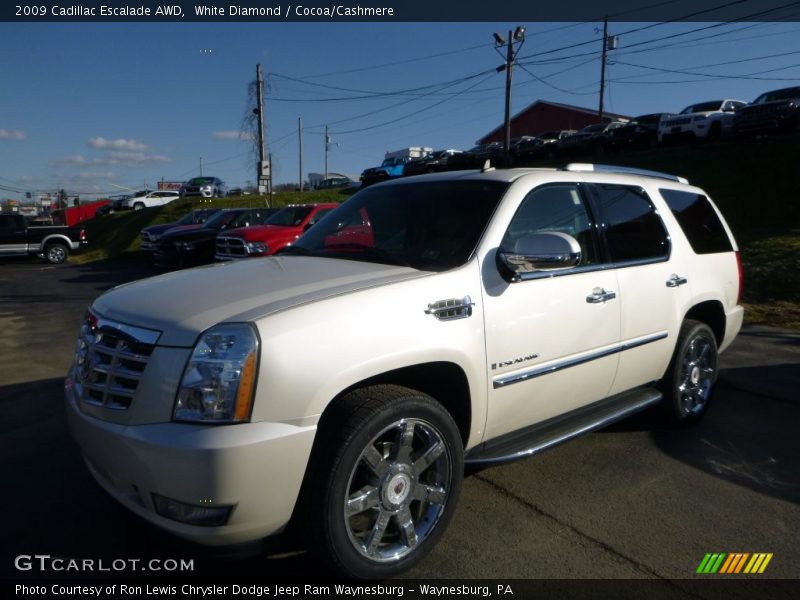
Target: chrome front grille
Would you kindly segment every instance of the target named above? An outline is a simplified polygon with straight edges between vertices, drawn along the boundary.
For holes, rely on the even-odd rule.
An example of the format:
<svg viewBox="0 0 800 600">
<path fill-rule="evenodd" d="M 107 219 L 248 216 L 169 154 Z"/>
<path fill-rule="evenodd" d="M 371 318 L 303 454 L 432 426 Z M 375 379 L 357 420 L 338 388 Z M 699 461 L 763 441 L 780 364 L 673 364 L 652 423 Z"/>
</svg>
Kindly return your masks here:
<svg viewBox="0 0 800 600">
<path fill-rule="evenodd" d="M 221 257 L 239 258 L 248 256 L 248 251 L 245 243 L 243 239 L 235 237 L 218 236 L 216 240 L 216 254 Z"/>
<path fill-rule="evenodd" d="M 664 127 L 670 127 L 677 126 L 689 124 L 691 121 L 691 117 L 681 117 L 679 118 L 668 119 L 664 121 Z"/>
<path fill-rule="evenodd" d="M 159 336 L 159 332 L 129 326 L 98 318 L 90 312 L 80 330 L 75 357 L 75 383 L 81 402 L 91 405 L 118 410 L 125 410 L 129 408 L 134 397 L 140 380 Z"/>
</svg>

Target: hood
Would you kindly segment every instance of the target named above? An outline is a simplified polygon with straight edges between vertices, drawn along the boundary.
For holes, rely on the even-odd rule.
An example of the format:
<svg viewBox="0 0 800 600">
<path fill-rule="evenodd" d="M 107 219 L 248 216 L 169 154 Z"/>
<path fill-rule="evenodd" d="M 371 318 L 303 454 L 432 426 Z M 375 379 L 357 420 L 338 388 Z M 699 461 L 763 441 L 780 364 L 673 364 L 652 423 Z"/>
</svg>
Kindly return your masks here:
<svg viewBox="0 0 800 600">
<path fill-rule="evenodd" d="M 782 108 L 791 108 L 800 105 L 800 95 L 799 97 L 774 100 L 757 104 L 750 104 L 737 110 L 735 114 L 745 114 L 765 111 L 770 111 Z"/>
<path fill-rule="evenodd" d="M 216 229 L 207 228 L 200 225 L 198 226 L 185 226 L 171 229 L 163 234 L 158 240 L 168 242 L 190 241 L 194 240 L 215 238 L 219 231 Z"/>
<path fill-rule="evenodd" d="M 166 228 L 160 231 L 155 232 L 163 234 L 169 233 L 169 234 L 195 230 L 203 227 L 203 224 L 189 224 L 185 225 L 173 225 Z M 148 231 L 152 231 L 149 228 Z"/>
<path fill-rule="evenodd" d="M 166 223 L 164 224 L 154 225 L 143 228 L 141 232 L 146 232 L 150 234 L 161 234 L 170 229 L 176 228 L 185 227 L 184 225 L 176 225 L 176 223 Z"/>
<path fill-rule="evenodd" d="M 425 276 L 429 273 L 399 266 L 336 259 L 293 256 L 278 256 L 211 265 L 162 275 L 117 287 L 99 297 L 93 306 L 99 315 L 126 324 L 162 331 L 158 345 L 188 347 L 193 345 L 201 332 L 222 321 L 248 321 L 289 308 L 362 289 Z"/>
</svg>

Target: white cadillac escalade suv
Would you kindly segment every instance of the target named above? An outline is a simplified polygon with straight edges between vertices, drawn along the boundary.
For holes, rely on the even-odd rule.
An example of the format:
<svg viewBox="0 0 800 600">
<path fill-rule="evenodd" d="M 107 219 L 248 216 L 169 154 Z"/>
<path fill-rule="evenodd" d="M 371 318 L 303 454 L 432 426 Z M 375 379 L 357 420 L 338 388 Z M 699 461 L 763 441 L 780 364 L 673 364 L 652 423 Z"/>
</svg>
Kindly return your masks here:
<svg viewBox="0 0 800 600">
<path fill-rule="evenodd" d="M 620 168 L 578 164 L 559 169 L 526 169 L 449 172 L 395 180 L 359 192 L 276 256 L 173 273 L 118 287 L 100 296 L 89 308 L 65 386 L 70 426 L 92 474 L 108 493 L 143 518 L 179 536 L 210 546 L 244 543 L 282 532 L 294 515 L 310 533 L 309 547 L 348 577 L 381 578 L 400 573 L 425 555 L 442 535 L 454 511 L 466 465 L 484 465 L 522 458 L 651 406 L 676 423 L 694 422 L 707 410 L 717 376 L 717 355 L 731 343 L 742 325 L 741 267 L 732 233 L 707 194 L 678 177 Z"/>
</svg>

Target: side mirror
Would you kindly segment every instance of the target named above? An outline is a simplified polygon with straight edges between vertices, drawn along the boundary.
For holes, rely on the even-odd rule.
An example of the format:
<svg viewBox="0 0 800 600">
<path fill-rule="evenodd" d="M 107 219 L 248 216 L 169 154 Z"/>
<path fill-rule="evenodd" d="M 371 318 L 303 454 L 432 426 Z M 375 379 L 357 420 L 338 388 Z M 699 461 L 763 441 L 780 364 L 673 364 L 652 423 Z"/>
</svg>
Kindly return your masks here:
<svg viewBox="0 0 800 600">
<path fill-rule="evenodd" d="M 581 250 L 577 240 L 570 235 L 559 232 L 541 232 L 522 236 L 510 247 L 501 247 L 498 251 L 499 262 L 516 276 L 537 271 L 568 268 L 577 265 L 581 259 Z"/>
</svg>

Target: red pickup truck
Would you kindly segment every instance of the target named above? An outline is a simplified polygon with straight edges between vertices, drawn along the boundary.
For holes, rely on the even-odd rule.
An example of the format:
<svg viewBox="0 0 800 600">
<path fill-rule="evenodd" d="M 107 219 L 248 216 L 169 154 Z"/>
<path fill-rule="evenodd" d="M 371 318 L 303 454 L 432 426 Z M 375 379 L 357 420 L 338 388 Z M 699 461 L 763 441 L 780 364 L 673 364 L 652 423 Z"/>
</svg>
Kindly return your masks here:
<svg viewBox="0 0 800 600">
<path fill-rule="evenodd" d="M 336 202 L 316 204 L 291 205 L 283 208 L 269 218 L 264 225 L 254 226 L 227 231 L 217 236 L 215 257 L 217 261 L 225 261 L 250 257 L 270 255 L 290 244 L 328 213 L 339 206 Z"/>
</svg>

